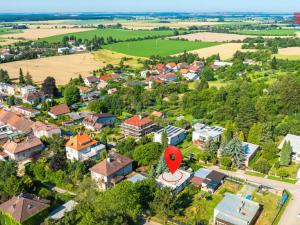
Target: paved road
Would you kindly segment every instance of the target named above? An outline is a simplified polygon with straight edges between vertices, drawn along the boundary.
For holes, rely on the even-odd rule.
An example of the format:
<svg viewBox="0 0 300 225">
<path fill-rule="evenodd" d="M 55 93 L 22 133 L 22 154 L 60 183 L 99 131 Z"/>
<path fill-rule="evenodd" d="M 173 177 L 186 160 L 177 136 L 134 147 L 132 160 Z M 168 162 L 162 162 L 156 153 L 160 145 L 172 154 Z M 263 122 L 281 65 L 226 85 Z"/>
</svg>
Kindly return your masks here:
<svg viewBox="0 0 300 225">
<path fill-rule="evenodd" d="M 283 215 L 282 216 L 278 225 L 300 225 L 300 218 L 297 216 L 300 211 L 300 185 L 298 184 L 291 184 L 274 180 L 253 176 L 248 175 L 246 174 L 242 171 L 233 172 L 219 169 L 218 167 L 214 166 L 213 165 L 212 169 L 222 172 L 226 174 L 229 176 L 233 176 L 249 180 L 247 181 L 255 182 L 267 185 L 286 189 L 287 190 L 292 194 L 292 197 Z"/>
</svg>

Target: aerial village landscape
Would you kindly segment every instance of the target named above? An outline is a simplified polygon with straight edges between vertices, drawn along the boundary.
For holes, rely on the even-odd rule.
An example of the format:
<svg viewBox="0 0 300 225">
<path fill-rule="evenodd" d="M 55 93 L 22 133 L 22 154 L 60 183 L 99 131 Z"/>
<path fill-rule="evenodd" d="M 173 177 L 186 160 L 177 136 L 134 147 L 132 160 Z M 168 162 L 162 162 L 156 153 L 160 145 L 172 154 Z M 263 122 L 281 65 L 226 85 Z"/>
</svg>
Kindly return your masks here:
<svg viewBox="0 0 300 225">
<path fill-rule="evenodd" d="M 55 13 L 19 14 L 0 11 L 0 225 L 120 225 L 130 224 L 161 225 L 300 225 L 300 14 L 292 12 L 288 13 L 99 13 Z M 171 166 L 174 155 L 170 153 L 170 162 L 165 158 L 168 150 L 178 152 L 180 160 L 174 171 Z"/>
</svg>

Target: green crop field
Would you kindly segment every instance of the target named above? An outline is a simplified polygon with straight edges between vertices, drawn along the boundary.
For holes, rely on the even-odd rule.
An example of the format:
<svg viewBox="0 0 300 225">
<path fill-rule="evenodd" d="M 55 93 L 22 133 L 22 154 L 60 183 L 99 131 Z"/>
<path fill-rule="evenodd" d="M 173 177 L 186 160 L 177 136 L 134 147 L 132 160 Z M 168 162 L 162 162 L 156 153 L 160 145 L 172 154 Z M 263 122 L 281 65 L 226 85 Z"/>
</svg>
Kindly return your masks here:
<svg viewBox="0 0 300 225">
<path fill-rule="evenodd" d="M 53 42 L 60 42 L 63 38 L 65 36 L 75 36 L 78 40 L 79 38 L 84 39 L 91 39 L 96 36 L 106 38 L 110 36 L 118 40 L 122 40 L 122 41 L 134 38 L 144 38 L 149 36 L 152 37 L 172 36 L 175 32 L 172 30 L 162 30 L 158 31 L 150 30 L 136 30 L 114 29 L 96 29 L 94 30 L 65 34 L 52 36 L 45 38 L 41 39 L 42 41 Z M 183 33 L 183 31 L 179 31 L 179 33 Z"/>
<path fill-rule="evenodd" d="M 235 33 L 245 35 L 251 35 L 268 36 L 295 36 L 297 31 L 298 30 L 286 29 L 276 29 L 272 30 L 246 30 L 233 32 Z"/>
<path fill-rule="evenodd" d="M 22 31 L 10 28 L 0 28 L 0 36 L 3 35 L 7 34 L 18 33 Z"/>
<path fill-rule="evenodd" d="M 214 46 L 220 44 L 216 42 L 198 42 L 188 41 L 170 40 L 152 39 L 150 40 L 137 41 L 129 42 L 121 42 L 113 44 L 102 46 L 106 49 L 117 52 L 133 56 L 148 57 L 152 55 L 157 55 L 164 56 L 171 55 L 187 51 L 209 47 Z"/>
</svg>

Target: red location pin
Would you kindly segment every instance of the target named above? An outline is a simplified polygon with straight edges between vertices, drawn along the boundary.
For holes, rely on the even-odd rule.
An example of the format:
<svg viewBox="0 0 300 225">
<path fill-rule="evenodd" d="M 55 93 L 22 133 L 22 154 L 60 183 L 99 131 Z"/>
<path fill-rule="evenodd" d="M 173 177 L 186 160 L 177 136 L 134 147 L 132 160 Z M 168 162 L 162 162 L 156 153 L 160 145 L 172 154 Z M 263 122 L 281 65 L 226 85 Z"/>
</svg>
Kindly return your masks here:
<svg viewBox="0 0 300 225">
<path fill-rule="evenodd" d="M 182 159 L 182 155 L 181 151 L 177 148 L 173 146 L 168 146 L 165 151 L 164 156 L 165 161 L 171 173 L 174 174 L 179 167 L 181 163 Z"/>
</svg>

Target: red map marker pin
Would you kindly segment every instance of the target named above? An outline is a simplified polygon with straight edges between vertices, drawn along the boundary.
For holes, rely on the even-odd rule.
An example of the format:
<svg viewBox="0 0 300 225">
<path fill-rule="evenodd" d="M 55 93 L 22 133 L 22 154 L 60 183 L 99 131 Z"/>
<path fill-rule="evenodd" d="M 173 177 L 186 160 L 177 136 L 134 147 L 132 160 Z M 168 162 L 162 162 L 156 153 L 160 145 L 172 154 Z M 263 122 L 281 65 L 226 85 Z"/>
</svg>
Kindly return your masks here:
<svg viewBox="0 0 300 225">
<path fill-rule="evenodd" d="M 182 155 L 181 151 L 177 148 L 173 146 L 168 146 L 165 151 L 164 156 L 164 158 L 169 169 L 172 174 L 174 174 L 179 167 L 181 163 L 182 159 Z"/>
</svg>

